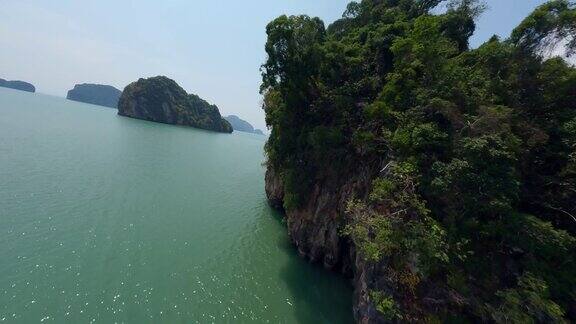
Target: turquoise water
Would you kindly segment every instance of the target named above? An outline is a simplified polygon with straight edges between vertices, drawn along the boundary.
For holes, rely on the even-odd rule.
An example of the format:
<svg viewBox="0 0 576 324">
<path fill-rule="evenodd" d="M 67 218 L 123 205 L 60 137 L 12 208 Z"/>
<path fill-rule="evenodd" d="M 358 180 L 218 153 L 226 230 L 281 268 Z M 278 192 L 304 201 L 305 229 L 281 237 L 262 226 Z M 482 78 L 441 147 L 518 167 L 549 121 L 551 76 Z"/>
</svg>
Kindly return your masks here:
<svg viewBox="0 0 576 324">
<path fill-rule="evenodd" d="M 346 280 L 299 259 L 290 244 L 281 217 L 268 207 L 265 199 L 262 162 L 264 138 L 253 134 L 237 133 L 229 135 L 159 124 L 117 116 L 115 110 L 69 101 L 64 99 L 0 88 L 0 322 L 17 323 L 121 323 L 267 322 L 278 323 L 351 323 L 351 288 Z"/>
</svg>

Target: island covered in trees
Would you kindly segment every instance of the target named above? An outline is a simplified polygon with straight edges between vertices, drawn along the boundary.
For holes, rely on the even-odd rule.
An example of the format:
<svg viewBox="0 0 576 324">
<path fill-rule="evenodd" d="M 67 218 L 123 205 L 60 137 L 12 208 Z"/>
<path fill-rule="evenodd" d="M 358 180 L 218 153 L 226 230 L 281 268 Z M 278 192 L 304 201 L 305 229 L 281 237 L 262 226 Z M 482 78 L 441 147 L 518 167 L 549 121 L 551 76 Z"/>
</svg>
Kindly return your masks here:
<svg viewBox="0 0 576 324">
<path fill-rule="evenodd" d="M 442 0 L 366 0 L 350 3 L 341 19 L 326 27 L 320 19 L 306 16 L 280 16 L 267 26 L 266 60 L 263 69 L 262 91 L 267 124 L 272 130 L 266 145 L 266 190 L 270 203 L 284 211 L 289 234 L 301 255 L 354 278 L 354 314 L 357 322 L 560 323 L 576 321 L 576 69 L 562 58 L 545 55 L 556 45 L 566 45 L 567 55 L 576 52 L 576 5 L 566 0 L 549 1 L 535 10 L 505 40 L 495 36 L 479 47 L 471 50 L 468 42 L 475 29 L 475 19 L 483 10 L 481 3 L 471 0 L 450 1 L 446 11 L 434 10 Z"/>
<path fill-rule="evenodd" d="M 2 79 L 0 79 L 0 87 L 2 87 L 34 93 L 36 89 L 35 90 L 35 86 L 27 82 L 16 80 L 10 81 Z"/>
<path fill-rule="evenodd" d="M 120 90 L 108 85 L 94 84 L 76 84 L 74 88 L 68 91 L 67 95 L 67 99 L 102 106 L 113 108 L 117 108 L 119 99 L 122 93 Z"/>
<path fill-rule="evenodd" d="M 231 115 L 223 117 L 231 124 L 231 125 L 234 130 L 239 131 L 257 134 L 260 135 L 264 135 L 264 133 L 259 129 L 254 129 L 254 127 L 248 122 L 242 119 L 235 115 Z"/>
<path fill-rule="evenodd" d="M 173 80 L 163 76 L 159 76 L 146 79 L 141 79 L 127 86 L 124 90 L 120 98 L 118 106 L 118 115 L 158 122 L 192 127 L 219 132 L 228 133 L 232 133 L 233 130 L 229 122 L 222 118 L 217 106 L 210 104 L 196 95 L 188 93 Z"/>
</svg>

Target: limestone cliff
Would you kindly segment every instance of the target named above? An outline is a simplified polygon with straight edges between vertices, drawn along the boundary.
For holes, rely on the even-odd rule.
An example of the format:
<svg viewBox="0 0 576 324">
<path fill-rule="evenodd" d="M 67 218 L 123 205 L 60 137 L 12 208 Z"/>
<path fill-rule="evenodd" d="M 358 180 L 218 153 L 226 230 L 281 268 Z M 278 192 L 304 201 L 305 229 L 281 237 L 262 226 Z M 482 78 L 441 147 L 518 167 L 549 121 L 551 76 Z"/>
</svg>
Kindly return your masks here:
<svg viewBox="0 0 576 324">
<path fill-rule="evenodd" d="M 468 41 L 474 30 L 476 14 L 483 9 L 473 1 L 456 1 L 446 12 L 433 9 L 443 1 L 402 0 L 396 1 L 363 0 L 349 3 L 342 18 L 327 26 L 319 17 L 282 15 L 267 24 L 266 60 L 262 67 L 262 104 L 271 133 L 265 147 L 267 162 L 266 189 L 271 205 L 284 209 L 289 234 L 299 253 L 310 260 L 353 277 L 355 320 L 361 323 L 401 322 L 406 323 L 563 323 L 576 321 L 576 275 L 576 118 L 575 99 L 576 69 L 561 58 L 542 57 L 540 49 L 558 41 L 557 32 L 576 24 L 576 8 L 567 1 L 551 1 L 539 7 L 516 28 L 509 39 L 494 38 L 471 50 Z"/>
<path fill-rule="evenodd" d="M 357 254 L 353 245 L 341 232 L 345 225 L 343 218 L 347 202 L 352 196 L 365 193 L 377 170 L 369 166 L 359 167 L 356 174 L 337 184 L 334 179 L 315 184 L 305 205 L 295 210 L 284 210 L 284 185 L 281 177 L 272 167 L 268 166 L 265 179 L 265 188 L 269 204 L 273 207 L 284 211 L 289 234 L 291 241 L 296 247 L 299 255 L 330 270 L 341 272 L 343 275 L 351 277 L 354 288 L 354 316 L 359 323 L 385 322 L 369 299 L 369 291 L 380 284 L 382 266 L 368 263 Z"/>
</svg>

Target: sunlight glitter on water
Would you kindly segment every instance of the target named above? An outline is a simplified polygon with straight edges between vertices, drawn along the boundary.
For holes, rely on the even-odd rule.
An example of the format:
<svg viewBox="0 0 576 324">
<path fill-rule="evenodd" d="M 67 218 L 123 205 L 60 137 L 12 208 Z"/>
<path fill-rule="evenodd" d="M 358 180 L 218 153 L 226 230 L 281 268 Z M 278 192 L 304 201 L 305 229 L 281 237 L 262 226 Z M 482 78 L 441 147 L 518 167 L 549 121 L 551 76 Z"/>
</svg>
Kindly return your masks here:
<svg viewBox="0 0 576 324">
<path fill-rule="evenodd" d="M 33 95 L 0 89 L 0 178 L 3 184 L 0 189 L 0 321 L 14 323 L 41 322 L 45 323 L 114 322 L 136 323 L 215 322 L 257 322 L 346 323 L 351 321 L 351 288 L 346 280 L 307 263 L 298 257 L 289 243 L 284 226 L 276 213 L 267 206 L 264 193 L 263 138 L 249 134 L 218 134 L 118 117 L 112 110 L 41 95 Z"/>
</svg>

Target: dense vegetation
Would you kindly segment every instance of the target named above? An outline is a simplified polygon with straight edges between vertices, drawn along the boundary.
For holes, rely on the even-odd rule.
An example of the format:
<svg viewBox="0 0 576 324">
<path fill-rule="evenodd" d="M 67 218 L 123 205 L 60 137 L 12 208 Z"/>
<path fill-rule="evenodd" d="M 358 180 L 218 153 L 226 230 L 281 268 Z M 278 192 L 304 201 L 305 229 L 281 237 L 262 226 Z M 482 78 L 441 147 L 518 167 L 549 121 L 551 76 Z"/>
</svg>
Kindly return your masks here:
<svg viewBox="0 0 576 324">
<path fill-rule="evenodd" d="M 118 107 L 118 114 L 124 116 L 164 123 L 188 126 L 225 133 L 232 133 L 232 128 L 229 122 L 222 118 L 217 106 L 211 104 L 194 94 L 189 94 L 173 80 L 163 76 L 158 76 L 146 79 L 141 79 L 128 85 L 124 90 L 119 100 Z"/>
<path fill-rule="evenodd" d="M 265 117 L 272 132 L 266 147 L 269 167 L 281 173 L 285 192 L 284 209 L 295 210 L 304 204 L 313 185 L 335 177 L 330 183 L 341 183 L 361 165 L 374 165 L 376 170 L 369 189 L 350 198 L 341 235 L 347 235 L 367 262 L 381 265 L 383 278 L 371 287 L 371 300 L 384 320 L 424 321 L 449 320 L 509 322 L 562 322 L 576 319 L 576 72 L 564 59 L 546 55 L 555 44 L 565 45 L 570 55 L 576 50 L 576 8 L 567 0 L 554 0 L 539 7 L 516 28 L 508 40 L 493 37 L 477 49 L 469 49 L 468 40 L 475 30 L 475 20 L 483 6 L 474 0 L 450 1 L 444 13 L 431 13 L 442 0 L 366 0 L 350 4 L 342 18 L 326 28 L 320 19 L 306 16 L 281 16 L 268 25 L 267 60 L 262 68 Z"/>
<path fill-rule="evenodd" d="M 119 99 L 122 93 L 123 92 L 109 85 L 91 84 L 76 84 L 73 89 L 69 90 L 67 94 L 67 99 L 102 106 L 113 108 L 117 108 Z"/>
</svg>

